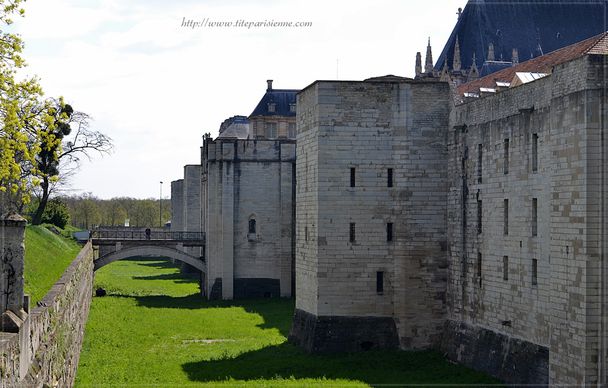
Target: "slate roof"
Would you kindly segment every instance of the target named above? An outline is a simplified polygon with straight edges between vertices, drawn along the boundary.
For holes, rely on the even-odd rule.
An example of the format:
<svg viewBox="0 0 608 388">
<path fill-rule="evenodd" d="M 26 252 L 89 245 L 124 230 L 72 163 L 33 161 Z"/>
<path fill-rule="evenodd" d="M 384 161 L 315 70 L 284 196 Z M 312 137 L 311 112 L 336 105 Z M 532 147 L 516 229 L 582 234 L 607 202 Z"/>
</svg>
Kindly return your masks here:
<svg viewBox="0 0 608 388">
<path fill-rule="evenodd" d="M 477 67 L 481 69 L 486 58 L 490 42 L 494 45 L 495 60 L 511 61 L 513 48 L 518 48 L 519 63 L 550 52 L 601 33 L 608 30 L 605 20 L 608 14 L 608 0 L 469 0 L 435 65 L 435 70 L 442 71 L 445 60 L 452 71 L 454 44 L 457 35 L 459 42 L 463 69 L 469 69 L 472 64 L 473 53 L 475 53 Z"/>
<path fill-rule="evenodd" d="M 551 73 L 554 66 L 577 58 L 587 54 L 608 54 L 608 32 L 603 33 L 574 44 L 544 55 L 510 67 L 470 82 L 458 86 L 457 90 L 459 95 L 472 92 L 475 93 L 481 88 L 495 88 L 497 81 L 507 82 L 511 82 L 517 72 L 532 73 Z"/>
<path fill-rule="evenodd" d="M 296 95 L 300 90 L 288 89 L 271 89 L 266 91 L 266 92 L 254 110 L 249 117 L 260 116 L 294 116 L 297 114 L 291 111 L 290 104 L 296 104 Z M 269 103 L 275 103 L 275 112 L 269 112 L 268 107 Z"/>
</svg>

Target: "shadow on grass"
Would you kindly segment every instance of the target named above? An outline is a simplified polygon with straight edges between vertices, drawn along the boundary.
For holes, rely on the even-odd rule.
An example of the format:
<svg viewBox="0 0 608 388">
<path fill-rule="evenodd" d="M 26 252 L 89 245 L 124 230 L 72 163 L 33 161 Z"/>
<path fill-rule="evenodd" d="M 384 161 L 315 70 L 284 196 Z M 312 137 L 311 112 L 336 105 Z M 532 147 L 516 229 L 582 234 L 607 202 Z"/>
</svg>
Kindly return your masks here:
<svg viewBox="0 0 608 388">
<path fill-rule="evenodd" d="M 291 326 L 294 308 L 294 299 L 255 299 L 232 301 L 207 301 L 198 294 L 193 294 L 179 297 L 163 295 L 158 295 L 136 296 L 117 293 L 109 292 L 107 296 L 135 299 L 139 306 L 150 308 L 162 308 L 185 309 L 193 310 L 197 309 L 242 307 L 247 313 L 258 314 L 262 317 L 264 322 L 257 326 L 263 329 L 277 329 L 283 336 L 287 337 Z"/>
<path fill-rule="evenodd" d="M 170 258 L 166 258 L 156 257 L 152 258 L 148 257 L 133 257 L 125 260 L 138 262 L 138 266 L 139 265 L 156 268 L 161 269 L 174 269 L 178 268 L 178 264 L 172 262 Z"/>
<path fill-rule="evenodd" d="M 432 351 L 411 352 L 399 351 L 373 351 L 349 354 L 310 355 L 288 342 L 280 345 L 266 347 L 259 350 L 245 353 L 233 358 L 184 363 L 182 367 L 191 381 L 204 382 L 223 381 L 229 379 L 243 380 L 289 378 L 303 379 L 308 378 L 317 379 L 321 378 L 355 380 L 373 385 L 380 384 L 487 384 L 499 383 L 488 376 L 448 362 L 439 353 Z"/>
<path fill-rule="evenodd" d="M 169 280 L 178 283 L 194 283 L 199 284 L 199 276 L 195 274 L 172 273 L 170 274 L 149 275 L 145 276 L 132 276 L 132 279 L 137 280 Z"/>
</svg>

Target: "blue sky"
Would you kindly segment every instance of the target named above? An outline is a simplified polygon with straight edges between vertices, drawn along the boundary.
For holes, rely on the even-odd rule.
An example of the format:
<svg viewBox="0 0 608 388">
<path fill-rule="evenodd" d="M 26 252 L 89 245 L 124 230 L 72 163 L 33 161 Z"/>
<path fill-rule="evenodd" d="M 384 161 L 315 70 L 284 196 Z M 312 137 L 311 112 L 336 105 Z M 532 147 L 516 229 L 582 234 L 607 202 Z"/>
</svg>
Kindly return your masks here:
<svg viewBox="0 0 608 388">
<path fill-rule="evenodd" d="M 64 96 L 76 109 L 89 113 L 94 119 L 92 126 L 114 138 L 115 148 L 113 155 L 83 163 L 81 171 L 71 182 L 73 192 L 90 192 L 99 197 L 129 196 L 141 198 L 158 197 L 160 181 L 164 181 L 163 197 L 169 197 L 169 182 L 183 176 L 183 165 L 200 163 L 201 136 L 207 132 L 215 136 L 221 122 L 232 115 L 249 115 L 265 91 L 267 79 L 273 79 L 275 88 L 302 88 L 318 79 L 344 79 L 357 80 L 388 74 L 413 77 L 416 50 L 424 53 L 429 35 L 437 58 L 455 23 L 457 8 L 465 6 L 466 0 L 349 0 L 234 1 L 226 0 L 182 0 L 178 1 L 144 0 L 51 1 L 29 0 L 25 3 L 26 16 L 15 21 L 15 29 L 25 40 L 26 74 L 39 76 L 47 96 Z M 183 18 L 195 20 L 234 21 L 239 19 L 312 22 L 312 28 L 181 28 Z"/>
</svg>

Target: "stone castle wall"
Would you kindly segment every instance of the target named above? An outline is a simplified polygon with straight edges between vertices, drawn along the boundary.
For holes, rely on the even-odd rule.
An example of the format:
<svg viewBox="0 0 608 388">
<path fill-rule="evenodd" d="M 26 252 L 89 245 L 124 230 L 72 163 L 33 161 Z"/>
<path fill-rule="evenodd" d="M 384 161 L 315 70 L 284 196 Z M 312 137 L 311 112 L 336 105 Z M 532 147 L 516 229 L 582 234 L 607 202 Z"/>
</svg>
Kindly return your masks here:
<svg viewBox="0 0 608 388">
<path fill-rule="evenodd" d="M 92 247 L 89 242 L 81 251 L 77 257 L 38 305 L 29 312 L 17 333 L 0 332 L 0 387 L 47 386 L 69 387 L 73 386 L 92 295 L 93 273 L 93 252 Z"/>
<path fill-rule="evenodd" d="M 313 351 L 356 350 L 366 348 L 398 346 L 397 333 L 403 348 L 423 348 L 439 341 L 444 316 L 445 270 L 446 153 L 444 128 L 447 124 L 449 91 L 446 83 L 371 82 L 324 82 L 318 81 L 298 95 L 298 139 L 296 221 L 297 225 L 296 252 L 297 299 L 292 340 Z M 387 224 L 392 224 L 392 240 L 387 240 Z M 389 168 L 392 175 L 392 187 L 388 187 Z M 325 338 L 326 330 L 335 333 L 332 338 Z"/>
<path fill-rule="evenodd" d="M 456 107 L 451 112 L 448 147 L 450 155 L 448 167 L 450 181 L 448 223 L 450 265 L 447 306 L 449 319 L 442 347 L 450 357 L 514 383 L 535 383 L 588 384 L 597 382 L 601 315 L 600 299 L 601 281 L 601 229 L 605 230 L 605 219 L 598 210 L 605 199 L 600 177 L 605 168 L 601 139 L 601 107 L 596 64 L 592 55 L 556 67 L 552 76 Z M 478 231 L 478 209 L 481 204 L 481 232 Z M 505 139 L 508 139 L 508 162 L 505 157 Z M 533 149 L 537 141 L 536 164 Z"/>
<path fill-rule="evenodd" d="M 291 296 L 293 251 L 293 193 L 294 189 L 293 168 L 295 157 L 295 145 L 293 140 L 249 140 L 219 139 L 214 141 L 206 140 L 203 153 L 203 196 L 206 200 L 203 217 L 206 221 L 209 294 L 212 298 L 230 299 L 244 297 Z M 249 224 L 255 220 L 255 233 L 249 233 Z"/>
</svg>

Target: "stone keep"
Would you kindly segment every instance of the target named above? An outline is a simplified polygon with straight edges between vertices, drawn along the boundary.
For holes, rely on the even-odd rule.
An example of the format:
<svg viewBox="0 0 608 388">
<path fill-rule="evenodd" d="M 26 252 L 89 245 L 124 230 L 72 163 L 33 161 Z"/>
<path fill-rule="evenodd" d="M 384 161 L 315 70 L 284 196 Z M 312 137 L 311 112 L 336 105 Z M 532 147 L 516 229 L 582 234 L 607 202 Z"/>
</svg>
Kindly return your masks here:
<svg viewBox="0 0 608 388">
<path fill-rule="evenodd" d="M 247 297 L 288 297 L 292 295 L 293 268 L 293 218 L 295 183 L 294 179 L 295 161 L 295 141 L 286 139 L 264 140 L 211 139 L 206 137 L 202 151 L 202 177 L 203 219 L 207 238 L 206 255 L 208 274 L 208 294 L 211 299 L 229 299 Z"/>
<path fill-rule="evenodd" d="M 296 275 L 296 309 L 290 339 L 310 351 L 318 352 L 367 350 L 373 348 L 419 349 L 439 344 L 445 316 L 446 269 L 447 265 L 446 244 L 447 170 L 446 133 L 450 93 L 447 83 L 414 81 L 396 77 L 385 77 L 362 82 L 317 81 L 298 94 L 297 116 Z"/>
<path fill-rule="evenodd" d="M 606 144 L 605 140 L 606 100 L 606 55 L 586 55 L 574 60 L 555 66 L 551 75 L 539 80 L 455 107 L 451 110 L 448 143 L 449 149 L 448 244 L 449 262 L 446 332 L 442 347 L 449 357 L 513 383 L 595 385 L 606 372 L 606 240 Z"/>
</svg>

